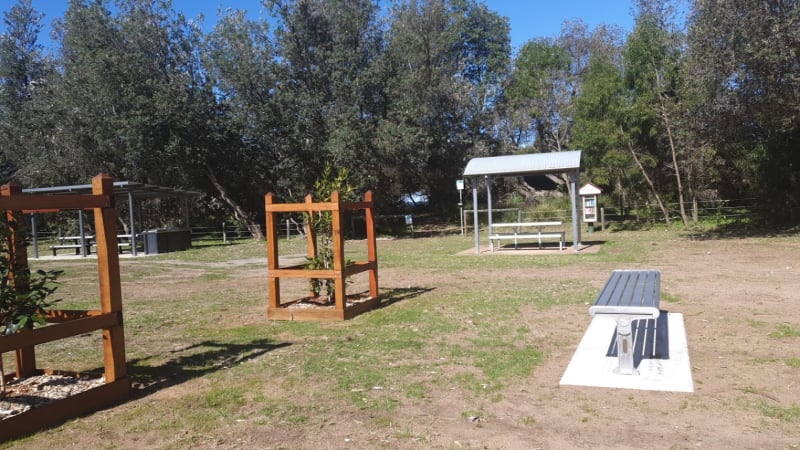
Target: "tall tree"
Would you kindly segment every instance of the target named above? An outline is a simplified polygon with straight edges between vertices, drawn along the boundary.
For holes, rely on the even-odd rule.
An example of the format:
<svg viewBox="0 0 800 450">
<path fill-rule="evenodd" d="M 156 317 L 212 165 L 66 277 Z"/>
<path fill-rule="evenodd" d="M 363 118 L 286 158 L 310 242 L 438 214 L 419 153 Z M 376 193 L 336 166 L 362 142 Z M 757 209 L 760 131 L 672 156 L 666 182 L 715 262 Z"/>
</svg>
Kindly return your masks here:
<svg viewBox="0 0 800 450">
<path fill-rule="evenodd" d="M 338 169 L 349 169 L 357 189 L 375 188 L 376 177 L 373 172 L 376 165 L 373 144 L 376 125 L 382 113 L 383 101 L 376 63 L 382 49 L 383 34 L 378 16 L 379 6 L 375 0 L 346 1 L 342 0 L 269 0 L 267 4 L 277 19 L 275 34 L 277 52 L 282 63 L 281 87 L 276 92 L 285 118 L 291 118 L 284 129 L 291 144 L 279 162 L 284 167 L 287 181 L 284 191 L 293 190 L 297 196 L 311 191 L 313 181 L 319 177 L 328 162 Z"/>
<path fill-rule="evenodd" d="M 0 36 L 0 182 L 6 182 L 21 164 L 27 141 L 21 138 L 33 124 L 28 123 L 29 115 L 29 104 L 37 84 L 42 85 L 52 66 L 44 55 L 38 37 L 42 29 L 42 19 L 44 15 L 33 8 L 30 0 L 18 0 L 9 10 L 3 13 L 3 20 L 7 31 Z"/>
<path fill-rule="evenodd" d="M 793 1 L 779 1 L 748 3 L 712 0 L 696 0 L 690 20 L 689 48 L 692 84 L 701 89 L 706 100 L 702 107 L 694 109 L 693 114 L 704 125 L 700 130 L 705 140 L 711 144 L 722 161 L 721 170 L 726 184 L 720 187 L 730 195 L 749 197 L 755 194 L 771 219 L 793 223 L 800 222 L 800 153 L 797 149 L 800 137 L 800 61 L 797 50 L 800 46 L 800 4 Z"/>
<path fill-rule="evenodd" d="M 217 125 L 219 146 L 205 162 L 210 180 L 222 199 L 232 207 L 235 220 L 247 223 L 253 235 L 260 235 L 259 227 L 251 219 L 263 206 L 263 193 L 271 191 L 291 197 L 292 181 L 297 178 L 288 168 L 292 153 L 292 141 L 290 136 L 291 116 L 286 113 L 277 93 L 284 78 L 271 40 L 267 22 L 248 21 L 244 11 L 230 11 L 221 17 L 206 42 L 205 59 L 219 104 L 219 115 L 214 121 Z"/>
<path fill-rule="evenodd" d="M 636 142 L 634 146 L 646 152 L 665 169 L 671 168 L 682 220 L 685 226 L 689 224 L 684 203 L 684 194 L 681 168 L 685 158 L 678 155 L 676 109 L 680 99 L 679 69 L 682 52 L 682 36 L 674 28 L 670 19 L 672 10 L 666 0 L 641 0 L 638 4 L 638 13 L 634 30 L 628 38 L 624 51 L 625 65 L 625 83 L 631 97 L 631 131 Z M 665 221 L 669 224 L 669 216 L 665 211 Z"/>
<path fill-rule="evenodd" d="M 623 69 L 607 57 L 601 55 L 593 58 L 587 69 L 581 94 L 576 100 L 575 129 L 575 142 L 584 149 L 588 176 L 595 182 L 613 187 L 613 193 L 617 196 L 621 210 L 625 212 L 629 202 L 637 200 L 641 196 L 639 192 L 650 192 L 664 215 L 665 220 L 669 225 L 669 214 L 649 173 L 656 162 L 652 157 L 646 154 L 640 156 L 641 151 L 634 142 L 631 121 L 631 101 L 624 83 Z"/>
<path fill-rule="evenodd" d="M 510 50 L 507 21 L 475 1 L 413 0 L 396 6 L 393 13 L 384 68 L 389 71 L 386 93 L 388 102 L 386 117 L 381 124 L 378 145 L 381 151 L 381 160 L 386 164 L 383 175 L 391 184 L 392 193 L 397 195 L 421 191 L 429 194 L 431 201 L 443 207 L 450 204 L 455 192 L 452 185 L 470 155 L 490 154 L 497 151 L 497 143 L 490 133 L 494 107 L 500 94 L 500 81 L 506 72 Z"/>
<path fill-rule="evenodd" d="M 108 1 L 72 0 L 60 28 L 63 59 L 63 77 L 58 87 L 59 103 L 65 115 L 58 130 L 64 162 L 73 177 L 81 180 L 101 169 L 121 179 L 173 186 L 193 185 L 200 173 L 191 156 L 197 153 L 196 149 L 205 145 L 200 139 L 208 134 L 202 127 L 208 119 L 212 92 L 205 84 L 198 57 L 199 30 L 171 9 L 170 2 L 165 0 L 120 0 L 114 4 L 118 14 L 113 17 Z"/>
<path fill-rule="evenodd" d="M 554 39 L 542 38 L 526 42 L 516 59 L 512 79 L 506 93 L 513 105 L 512 109 L 522 108 L 526 109 L 531 121 L 534 139 L 533 146 L 538 152 L 567 150 L 569 134 L 571 98 L 575 80 L 570 73 L 570 56 L 566 49 L 557 44 Z"/>
</svg>

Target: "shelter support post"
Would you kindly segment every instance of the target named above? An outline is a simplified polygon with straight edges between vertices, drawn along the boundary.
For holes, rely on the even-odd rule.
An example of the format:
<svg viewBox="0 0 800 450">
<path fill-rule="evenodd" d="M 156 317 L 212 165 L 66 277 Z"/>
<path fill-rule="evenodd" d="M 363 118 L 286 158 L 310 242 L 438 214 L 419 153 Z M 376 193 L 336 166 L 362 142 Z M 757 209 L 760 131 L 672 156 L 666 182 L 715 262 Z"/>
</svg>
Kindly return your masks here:
<svg viewBox="0 0 800 450">
<path fill-rule="evenodd" d="M 82 257 L 87 257 L 86 246 L 86 241 L 85 226 L 83 210 L 79 210 L 79 224 L 80 248 L 80 252 Z"/>
<path fill-rule="evenodd" d="M 580 242 L 581 238 L 580 233 L 580 217 L 578 213 L 578 205 L 579 205 L 577 197 L 578 189 L 577 185 L 579 177 L 579 171 L 570 172 L 569 176 L 572 212 L 573 240 L 573 250 L 577 252 L 580 247 Z"/>
<path fill-rule="evenodd" d="M 129 220 L 129 224 L 131 248 L 131 255 L 136 257 L 137 253 L 136 231 L 134 220 L 134 199 L 132 191 L 128 191 L 128 198 Z"/>
<path fill-rule="evenodd" d="M 486 187 L 487 193 L 487 199 L 488 221 L 488 230 L 489 236 L 491 233 L 493 221 L 492 214 L 492 207 L 491 184 L 491 177 L 485 176 Z M 489 243 L 491 246 L 491 238 Z"/>
<path fill-rule="evenodd" d="M 473 196 L 473 222 L 475 249 L 475 253 L 478 254 L 480 253 L 479 245 L 478 208 L 478 177 L 472 178 Z"/>
<path fill-rule="evenodd" d="M 39 252 L 37 232 L 36 225 L 36 213 L 31 213 L 31 230 L 33 245 L 34 258 L 39 258 Z"/>
</svg>

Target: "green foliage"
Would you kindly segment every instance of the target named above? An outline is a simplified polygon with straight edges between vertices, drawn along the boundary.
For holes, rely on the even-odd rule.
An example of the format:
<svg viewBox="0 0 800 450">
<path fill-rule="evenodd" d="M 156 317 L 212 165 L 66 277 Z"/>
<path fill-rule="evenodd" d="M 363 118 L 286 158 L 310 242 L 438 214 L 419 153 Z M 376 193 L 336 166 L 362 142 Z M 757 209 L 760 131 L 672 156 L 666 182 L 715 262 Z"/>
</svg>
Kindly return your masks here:
<svg viewBox="0 0 800 450">
<path fill-rule="evenodd" d="M 38 270 L 33 274 L 27 266 L 21 269 L 14 270 L 8 247 L 9 226 L 17 226 L 13 222 L 9 225 L 4 219 L 0 224 L 0 335 L 7 335 L 15 333 L 20 330 L 32 328 L 36 325 L 45 325 L 45 310 L 58 301 L 47 298 L 56 290 L 56 280 L 62 272 L 57 270 Z"/>
<path fill-rule="evenodd" d="M 752 9 L 750 4 L 704 0 L 691 3 L 688 37 L 673 23 L 673 0 L 637 0 L 634 5 L 636 25 L 623 44 L 621 31 L 602 25 L 591 30 L 579 22 L 565 23 L 559 36 L 535 38 L 524 45 L 512 65 L 508 20 L 476 0 L 402 0 L 388 6 L 377 0 L 333 1 L 265 0 L 266 17 L 251 21 L 243 11 L 225 10 L 208 36 L 164 0 L 117 0 L 71 1 L 63 18 L 54 18 L 58 48 L 48 54 L 37 42 L 43 18 L 29 0 L 9 2 L 3 16 L 7 32 L 0 39 L 0 180 L 13 177 L 28 186 L 84 183 L 101 169 L 121 179 L 207 191 L 200 216 L 214 222 L 232 216 L 253 226 L 263 212 L 263 193 L 270 191 L 292 201 L 311 191 L 327 163 L 348 170 L 355 190 L 372 189 L 388 211 L 403 194 L 424 192 L 438 212 L 446 213 L 458 195 L 451 186 L 470 157 L 512 153 L 531 145 L 537 151 L 582 149 L 587 176 L 624 210 L 662 195 L 669 202 L 682 197 L 677 181 L 696 199 L 757 195 L 772 220 L 796 221 L 800 215 L 800 179 L 798 158 L 800 80 L 795 47 L 800 6 L 792 2 Z"/>
<path fill-rule="evenodd" d="M 492 127 L 492 114 L 502 92 L 500 84 L 506 73 L 510 51 L 507 21 L 475 0 L 427 0 L 418 2 L 399 2 L 393 7 L 385 54 L 381 61 L 385 74 L 386 112 L 377 134 L 377 143 L 380 159 L 380 177 L 388 184 L 380 186 L 395 199 L 404 194 L 422 192 L 428 194 L 431 204 L 440 206 L 453 205 L 456 195 L 451 182 L 459 177 L 468 157 L 474 154 L 496 154 L 500 145 L 489 132 Z"/>
<path fill-rule="evenodd" d="M 723 185 L 736 195 L 759 197 L 771 221 L 787 221 L 795 225 L 800 219 L 800 165 L 798 161 L 797 143 L 800 136 L 800 112 L 796 107 L 800 92 L 797 58 L 798 29 L 795 25 L 800 18 L 800 3 L 790 2 L 756 8 L 737 2 L 705 1 L 695 2 L 689 30 L 689 53 L 692 65 L 687 72 L 700 97 L 692 112 L 701 126 L 702 137 L 716 149 L 722 177 L 728 180 Z"/>
<path fill-rule="evenodd" d="M 313 258 L 309 258 L 305 268 L 317 270 L 328 270 L 333 268 L 334 264 L 333 232 L 332 213 L 328 211 L 321 211 L 314 213 L 304 213 L 305 218 L 315 233 L 318 241 L 317 254 Z M 340 201 L 348 201 L 353 196 L 353 189 L 348 180 L 348 173 L 347 169 L 341 169 L 335 174 L 332 165 L 326 165 L 321 177 L 314 184 L 314 200 L 318 202 L 331 202 L 333 192 L 338 192 Z M 313 293 L 317 296 L 321 295 L 324 287 L 327 302 L 334 302 L 334 279 L 310 279 L 310 287 Z"/>
<path fill-rule="evenodd" d="M 800 327 L 793 326 L 788 324 L 779 324 L 776 329 L 776 330 L 770 333 L 770 337 L 778 339 L 789 338 L 800 337 Z"/>
<path fill-rule="evenodd" d="M 23 158 L 26 152 L 20 152 L 20 148 L 27 144 L 31 125 L 29 121 L 32 117 L 32 96 L 42 89 L 42 81 L 52 67 L 44 57 L 41 46 L 37 43 L 38 35 L 41 31 L 43 14 L 33 9 L 31 0 L 18 0 L 3 15 L 5 31 L 0 37 L 0 183 L 5 183 L 15 172 L 24 167 Z"/>
</svg>

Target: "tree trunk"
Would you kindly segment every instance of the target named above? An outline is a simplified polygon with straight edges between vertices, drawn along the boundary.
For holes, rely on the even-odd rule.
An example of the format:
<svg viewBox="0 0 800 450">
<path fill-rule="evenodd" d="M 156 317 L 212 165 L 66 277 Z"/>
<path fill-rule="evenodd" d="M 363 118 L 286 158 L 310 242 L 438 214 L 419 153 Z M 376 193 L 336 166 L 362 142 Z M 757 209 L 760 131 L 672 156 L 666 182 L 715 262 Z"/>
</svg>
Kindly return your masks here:
<svg viewBox="0 0 800 450">
<path fill-rule="evenodd" d="M 235 200 L 231 198 L 227 191 L 219 182 L 210 166 L 206 166 L 206 172 L 209 180 L 212 184 L 219 194 L 221 199 L 230 206 L 234 213 L 235 218 L 243 222 L 255 240 L 263 240 L 264 236 L 260 227 L 249 215 Z"/>
<path fill-rule="evenodd" d="M 656 74 L 657 91 L 662 120 L 666 129 L 670 148 L 674 171 L 677 185 L 679 205 L 681 216 L 684 226 L 689 227 L 689 222 L 685 211 L 683 189 L 678 162 L 677 159 L 671 124 L 662 92 L 660 77 L 657 70 L 655 70 Z"/>
<path fill-rule="evenodd" d="M 661 199 L 645 169 L 636 155 L 632 145 L 630 139 L 627 139 L 628 148 L 635 162 L 641 171 L 655 198 L 663 214 L 666 225 L 669 226 L 670 224 L 669 213 L 667 209 L 663 203 Z"/>
</svg>

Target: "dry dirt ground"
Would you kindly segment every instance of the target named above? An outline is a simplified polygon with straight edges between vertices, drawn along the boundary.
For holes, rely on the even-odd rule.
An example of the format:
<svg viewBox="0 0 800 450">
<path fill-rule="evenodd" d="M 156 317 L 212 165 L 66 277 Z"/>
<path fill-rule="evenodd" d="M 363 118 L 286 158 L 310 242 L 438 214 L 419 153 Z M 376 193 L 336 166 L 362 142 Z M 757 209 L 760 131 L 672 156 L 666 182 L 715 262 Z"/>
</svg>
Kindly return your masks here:
<svg viewBox="0 0 800 450">
<path fill-rule="evenodd" d="M 521 319 L 530 326 L 535 336 L 550 336 L 552 347 L 543 349 L 548 356 L 516 394 L 488 406 L 487 421 L 477 424 L 455 418 L 447 412 L 467 407 L 469 403 L 444 395 L 425 407 L 400 410 L 399 415 L 423 435 L 431 436 L 431 446 L 450 448 L 560 449 L 577 448 L 752 448 L 800 448 L 800 336 L 776 338 L 773 333 L 783 324 L 797 332 L 800 328 L 800 241 L 796 237 L 784 238 L 713 239 L 654 241 L 648 244 L 648 263 L 637 263 L 636 267 L 662 270 L 662 295 L 680 299 L 674 303 L 662 302 L 662 309 L 684 314 L 695 389 L 692 394 L 559 386 L 559 381 L 590 321 L 583 308 L 573 305 L 525 311 Z M 600 290 L 612 268 L 605 263 L 544 269 L 536 276 L 551 279 L 581 277 Z"/>
<path fill-rule="evenodd" d="M 447 388 L 432 392 L 421 402 L 405 402 L 393 412 L 390 430 L 367 428 L 370 418 L 356 407 L 338 411 L 316 430 L 305 426 L 261 427 L 254 423 L 234 424 L 199 444 L 197 448 L 380 448 L 507 449 L 636 448 L 723 449 L 800 448 L 800 302 L 800 239 L 795 236 L 721 239 L 654 239 L 646 244 L 648 257 L 634 267 L 661 269 L 663 298 L 662 309 L 684 315 L 695 393 L 682 393 L 562 386 L 558 383 L 591 319 L 584 305 L 564 305 L 543 309 L 524 309 L 519 319 L 531 329 L 532 338 L 549 344 L 542 364 L 535 367 L 530 377 L 503 393 L 502 400 L 485 403 L 482 417 L 464 417 L 460 414 L 475 404 Z M 587 261 L 574 265 L 536 269 L 536 279 L 582 279 L 599 291 L 612 269 L 627 268 L 623 262 L 617 265 Z M 159 448 L 159 443 L 133 436 L 122 436 L 112 433 L 105 435 L 113 440 L 101 441 L 84 433 L 73 433 L 72 448 L 97 448 L 97 444 L 121 448 Z M 423 275 L 426 283 L 449 286 L 443 275 L 387 270 L 381 272 L 382 285 L 399 285 Z M 183 395 L 208 380 L 198 379 L 157 391 L 148 401 Z M 492 271 L 492 276 L 520 277 L 520 271 Z M 115 408 L 140 408 L 141 398 Z M 254 283 L 264 275 L 262 269 L 251 271 Z M 418 439 L 399 437 L 397 430 Z M 788 331 L 788 337 L 780 336 L 780 330 Z"/>
</svg>

